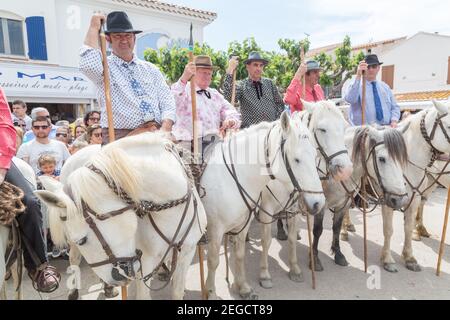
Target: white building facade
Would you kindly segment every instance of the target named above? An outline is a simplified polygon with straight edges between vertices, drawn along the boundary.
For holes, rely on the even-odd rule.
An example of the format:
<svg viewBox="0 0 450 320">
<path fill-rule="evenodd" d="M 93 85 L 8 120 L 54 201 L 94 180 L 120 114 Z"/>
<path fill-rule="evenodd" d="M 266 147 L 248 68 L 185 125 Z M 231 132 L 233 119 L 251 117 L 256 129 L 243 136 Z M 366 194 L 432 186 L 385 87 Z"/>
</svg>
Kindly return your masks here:
<svg viewBox="0 0 450 320">
<path fill-rule="evenodd" d="M 144 31 L 137 38 L 135 52 L 141 59 L 146 48 L 156 49 L 174 42 L 186 47 L 189 36 L 189 27 L 192 22 L 194 41 L 203 43 L 203 29 L 218 16 L 214 13 L 188 8 L 151 0 L 41 0 L 37 1 L 15 0 L 0 0 L 0 84 L 4 89 L 10 103 L 16 99 L 24 100 L 30 107 L 43 106 L 63 118 L 75 118 L 86 111 L 95 108 L 96 89 L 92 83 L 78 71 L 79 53 L 93 13 L 99 11 L 106 14 L 112 11 L 126 11 L 134 28 Z"/>
</svg>

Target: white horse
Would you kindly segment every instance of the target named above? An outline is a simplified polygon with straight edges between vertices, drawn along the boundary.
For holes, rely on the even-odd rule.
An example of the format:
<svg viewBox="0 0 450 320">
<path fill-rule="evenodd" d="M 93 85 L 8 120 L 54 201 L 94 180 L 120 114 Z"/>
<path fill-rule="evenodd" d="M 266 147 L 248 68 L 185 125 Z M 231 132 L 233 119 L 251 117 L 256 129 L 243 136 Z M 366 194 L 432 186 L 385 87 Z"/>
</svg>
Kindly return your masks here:
<svg viewBox="0 0 450 320">
<path fill-rule="evenodd" d="M 6 283 L 4 283 L 6 268 L 5 262 L 4 258 L 8 243 L 10 228 L 0 225 L 0 287 L 2 299 L 6 299 Z M 16 157 L 13 157 L 12 161 L 23 175 L 30 183 L 33 189 L 37 189 L 36 177 L 34 172 L 30 165 L 21 159 Z M 12 278 L 14 282 L 14 288 L 16 288 L 20 282 L 19 276 L 17 272 L 17 267 L 15 262 L 11 268 Z M 15 297 L 17 300 L 22 299 L 22 291 L 19 287 Z"/>
<path fill-rule="evenodd" d="M 185 278 L 190 264 L 195 253 L 197 243 L 206 227 L 206 217 L 198 194 L 186 175 L 184 167 L 177 156 L 171 150 L 173 144 L 153 133 L 145 133 L 137 136 L 124 138 L 107 145 L 89 161 L 95 168 L 82 167 L 76 170 L 69 176 L 68 183 L 64 186 L 51 178 L 42 180 L 45 190 L 36 192 L 41 199 L 48 204 L 51 234 L 56 245 L 67 245 L 67 240 L 74 242 L 95 273 L 106 283 L 117 286 L 127 285 L 131 280 L 137 280 L 137 299 L 149 298 L 149 291 L 142 280 L 140 268 L 143 276 L 151 275 L 163 259 L 165 263 L 170 259 L 176 266 L 172 282 L 172 298 L 181 300 L 184 296 Z M 136 204 L 145 210 L 145 214 L 141 218 L 136 215 Z M 130 199 L 126 200 L 111 189 L 123 190 Z M 165 204 L 174 201 L 167 207 L 148 207 L 152 205 Z"/>
<path fill-rule="evenodd" d="M 450 140 L 449 136 L 450 130 L 449 104 L 446 105 L 439 102 L 433 101 L 434 107 L 422 111 L 407 118 L 402 124 L 408 128 L 404 134 L 406 145 L 408 150 L 409 158 L 408 164 L 404 172 L 410 198 L 410 203 L 406 205 L 404 224 L 405 241 L 402 256 L 405 262 L 406 268 L 412 271 L 422 271 L 413 254 L 412 247 L 412 238 L 415 221 L 416 213 L 421 201 L 421 194 L 428 185 L 429 179 L 424 171 L 432 161 L 432 157 L 435 152 L 450 153 Z M 393 233 L 392 222 L 392 210 L 384 205 L 382 209 L 384 230 L 384 244 L 381 259 L 386 270 L 390 272 L 397 272 L 398 270 L 391 254 L 390 245 L 390 240 Z"/>
<path fill-rule="evenodd" d="M 348 179 L 354 169 L 344 142 L 345 128 L 349 126 L 341 112 L 332 101 L 321 101 L 313 104 L 302 100 L 305 107 L 305 111 L 293 114 L 292 119 L 298 119 L 308 128 L 314 138 L 312 143 L 317 150 L 316 163 L 322 180 L 325 185 L 330 178 L 339 181 Z M 294 208 L 284 208 L 295 188 L 286 189 L 279 181 L 271 181 L 263 192 L 262 207 L 270 213 L 276 213 L 285 210 L 296 212 L 296 202 L 292 203 Z M 260 212 L 262 251 L 260 262 L 260 285 L 265 288 L 269 288 L 273 286 L 268 267 L 268 253 L 272 240 L 270 223 L 274 220 L 272 216 Z M 299 282 L 304 280 L 299 276 L 299 268 L 296 254 L 297 234 L 299 215 L 288 218 L 288 255 L 290 269 L 289 276 L 291 280 Z M 326 207 L 335 207 L 334 199 L 328 200 L 330 196 L 325 188 L 325 195 L 327 199 Z M 314 217 L 315 221 L 319 215 L 324 213 L 325 208 Z"/>
<path fill-rule="evenodd" d="M 208 274 L 206 284 L 210 300 L 217 298 L 215 284 L 215 276 L 219 261 L 219 251 L 224 234 L 232 234 L 231 242 L 234 246 L 232 253 L 231 269 L 234 276 L 235 286 L 241 297 L 256 300 L 257 296 L 246 280 L 244 261 L 245 251 L 245 238 L 254 212 L 260 205 L 259 196 L 272 177 L 289 186 L 293 184 L 300 190 L 305 203 L 311 214 L 315 214 L 320 211 L 325 202 L 322 189 L 315 165 L 316 152 L 310 140 L 310 135 L 306 127 L 299 121 L 291 121 L 285 111 L 279 120 L 273 123 L 262 123 L 241 131 L 217 144 L 202 177 L 201 182 L 207 192 L 203 200 L 207 215 L 208 225 Z M 294 270 L 300 275 L 302 270 Z"/>
</svg>

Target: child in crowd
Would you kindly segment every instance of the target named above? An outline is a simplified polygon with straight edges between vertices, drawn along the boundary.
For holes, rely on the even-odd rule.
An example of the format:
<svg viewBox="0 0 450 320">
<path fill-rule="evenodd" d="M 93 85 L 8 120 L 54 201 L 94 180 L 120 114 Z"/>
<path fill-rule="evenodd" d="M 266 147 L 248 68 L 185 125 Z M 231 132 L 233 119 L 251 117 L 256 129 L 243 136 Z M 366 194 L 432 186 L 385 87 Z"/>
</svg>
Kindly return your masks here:
<svg viewBox="0 0 450 320">
<path fill-rule="evenodd" d="M 60 171 L 55 169 L 56 167 L 56 160 L 53 156 L 48 154 L 44 154 L 39 157 L 38 161 L 38 165 L 40 170 L 37 174 L 37 176 L 41 176 L 44 175 L 49 176 L 57 180 L 59 180 Z"/>
</svg>

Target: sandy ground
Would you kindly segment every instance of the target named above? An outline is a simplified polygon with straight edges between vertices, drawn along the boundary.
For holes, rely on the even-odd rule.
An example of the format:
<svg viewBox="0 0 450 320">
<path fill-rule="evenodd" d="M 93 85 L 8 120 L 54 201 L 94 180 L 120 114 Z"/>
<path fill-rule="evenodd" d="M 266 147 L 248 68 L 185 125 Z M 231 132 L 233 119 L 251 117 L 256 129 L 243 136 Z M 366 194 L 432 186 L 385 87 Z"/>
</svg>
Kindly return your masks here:
<svg viewBox="0 0 450 320">
<path fill-rule="evenodd" d="M 305 221 L 302 225 L 301 234 L 302 238 L 298 243 L 297 251 L 305 281 L 301 283 L 292 282 L 288 277 L 287 243 L 274 239 L 270 251 L 269 264 L 273 282 L 273 289 L 263 289 L 258 282 L 261 246 L 259 225 L 253 221 L 250 231 L 251 242 L 247 243 L 246 262 L 248 280 L 261 299 L 434 299 L 450 299 L 450 234 L 448 230 L 444 257 L 442 262 L 441 277 L 436 277 L 435 272 L 443 221 L 444 208 L 447 194 L 445 189 L 438 189 L 426 204 L 424 221 L 432 237 L 413 244 L 414 254 L 422 268 L 421 272 L 415 273 L 406 269 L 401 258 L 404 235 L 403 228 L 403 213 L 396 212 L 394 218 L 394 235 L 392 241 L 393 256 L 397 263 L 399 272 L 394 274 L 388 273 L 380 267 L 379 261 L 383 240 L 381 210 L 378 208 L 368 216 L 368 262 L 370 270 L 375 270 L 375 275 L 364 274 L 363 249 L 363 222 L 361 213 L 355 210 L 351 211 L 352 220 L 356 227 L 356 233 L 350 233 L 349 242 L 341 242 L 341 248 L 349 263 L 348 267 L 342 267 L 335 264 L 330 251 L 332 230 L 331 214 L 327 215 L 324 222 L 324 230 L 319 246 L 319 256 L 325 270 L 316 274 L 317 288 L 313 290 L 311 284 L 311 274 L 307 266 L 308 260 L 308 243 Z M 53 293 L 39 295 L 32 287 L 28 276 L 24 275 L 23 290 L 24 299 L 42 299 L 47 300 L 66 299 L 68 290 L 66 285 L 68 261 L 62 259 L 50 260 L 62 274 L 63 278 L 60 288 Z M 105 299 L 99 280 L 84 261 L 81 266 L 81 282 L 80 299 Z M 222 250 L 220 263 L 216 278 L 217 294 L 222 299 L 239 299 L 238 295 L 225 282 L 225 262 Z M 194 260 L 190 268 L 186 285 L 186 299 L 201 299 L 198 261 Z M 169 287 L 152 294 L 154 299 L 170 299 Z M 8 284 L 8 298 L 12 299 L 14 295 L 11 280 Z M 271 232 L 275 236 L 276 229 L 274 224 Z M 154 285 L 160 285 L 159 281 L 154 280 Z M 121 299 L 120 295 L 113 299 Z"/>
</svg>

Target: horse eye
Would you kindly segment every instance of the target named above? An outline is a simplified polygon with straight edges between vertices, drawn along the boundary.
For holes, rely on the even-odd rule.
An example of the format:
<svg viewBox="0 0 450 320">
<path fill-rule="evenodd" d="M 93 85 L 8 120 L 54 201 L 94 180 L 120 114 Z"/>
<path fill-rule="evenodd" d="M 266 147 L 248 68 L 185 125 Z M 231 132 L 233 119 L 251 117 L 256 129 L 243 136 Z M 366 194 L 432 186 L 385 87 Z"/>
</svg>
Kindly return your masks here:
<svg viewBox="0 0 450 320">
<path fill-rule="evenodd" d="M 318 131 L 325 133 L 327 132 L 326 129 L 319 128 L 316 130 L 320 130 Z"/>
<path fill-rule="evenodd" d="M 383 157 L 379 157 L 379 161 L 382 163 L 385 163 L 386 161 L 387 160 Z"/>
<path fill-rule="evenodd" d="M 301 163 L 299 162 L 301 161 L 297 158 L 294 159 L 297 164 Z"/>
<path fill-rule="evenodd" d="M 87 236 L 84 237 L 79 240 L 77 242 L 76 240 L 76 244 L 80 246 L 84 245 L 87 241 Z"/>
</svg>

